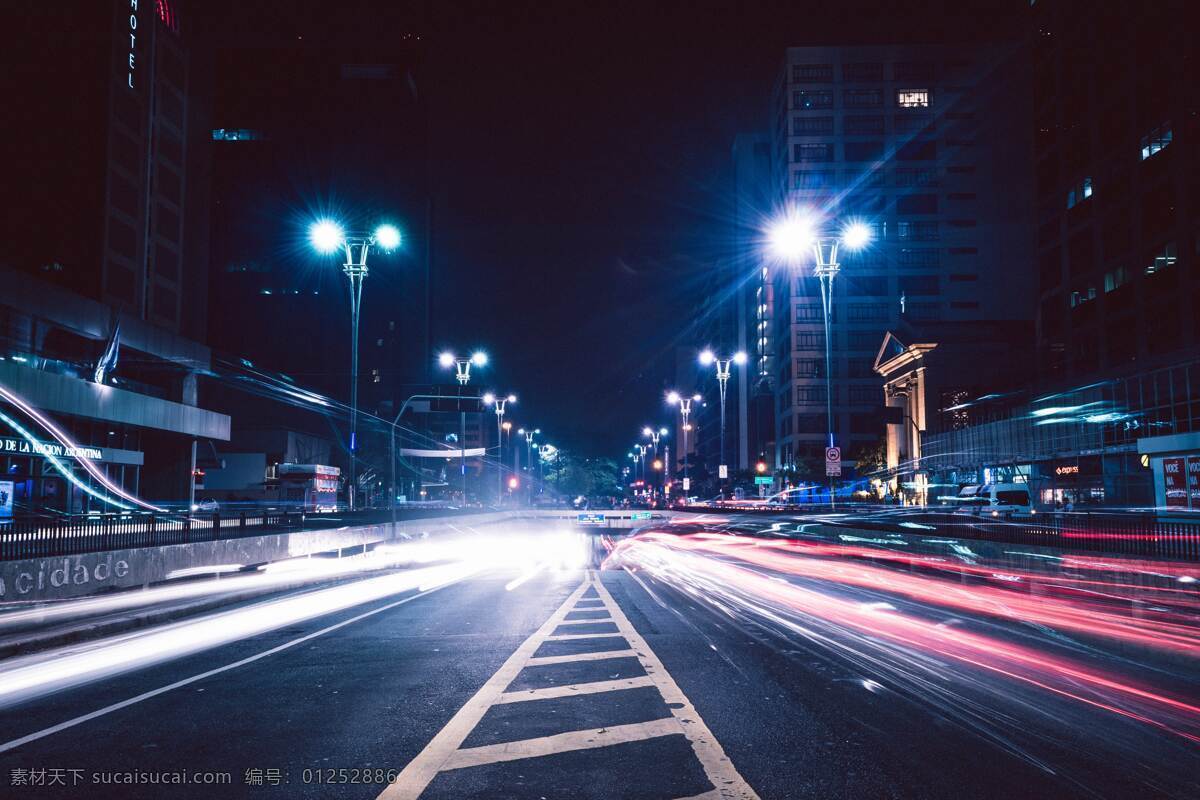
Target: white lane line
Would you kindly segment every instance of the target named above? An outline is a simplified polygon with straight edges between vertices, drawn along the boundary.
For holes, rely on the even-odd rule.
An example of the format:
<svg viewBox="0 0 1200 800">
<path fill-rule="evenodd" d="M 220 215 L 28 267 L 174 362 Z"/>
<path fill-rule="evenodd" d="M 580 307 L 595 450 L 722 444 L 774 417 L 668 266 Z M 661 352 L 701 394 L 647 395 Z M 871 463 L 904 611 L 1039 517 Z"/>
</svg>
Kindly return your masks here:
<svg viewBox="0 0 1200 800">
<path fill-rule="evenodd" d="M 253 655 L 135 696 L 16 739 L 0 744 L 1 753 L 62 731 L 182 687 L 254 662 L 372 616 L 428 595 L 443 587 L 439 586 L 388 604 Z"/>
<path fill-rule="evenodd" d="M 678 720 L 672 716 L 652 721 L 557 734 L 531 739 L 457 750 L 446 762 L 443 769 L 448 770 L 537 757 L 586 749 L 590 749 L 684 733 Z"/>
<path fill-rule="evenodd" d="M 722 800 L 758 800 L 758 796 L 740 775 L 690 701 L 671 677 L 657 656 L 631 624 L 600 579 L 596 578 L 594 585 L 599 595 L 609 609 L 620 632 L 633 649 L 639 652 L 639 659 L 647 673 L 653 680 L 684 732 L 709 779 Z"/>
<path fill-rule="evenodd" d="M 617 638 L 621 635 L 617 632 L 606 632 L 604 633 L 564 634 L 551 635 L 546 637 L 545 641 L 556 641 L 573 640 L 597 638 Z"/>
<path fill-rule="evenodd" d="M 526 663 L 526 666 L 533 666 L 557 664 L 576 662 L 601 660 L 615 658 L 635 657 L 639 654 L 631 649 L 623 650 L 573 654 L 530 658 Z"/>
<path fill-rule="evenodd" d="M 566 600 L 504 663 L 500 668 L 433 738 L 429 743 L 401 772 L 395 781 L 378 796 L 379 800 L 416 800 L 461 744 L 524 666 L 532 654 L 561 622 L 574 603 L 591 585 L 590 578 L 585 578 Z"/>
<path fill-rule="evenodd" d="M 560 626 L 587 625 L 592 624 L 608 624 L 613 622 L 612 618 L 574 620 L 562 620 L 557 624 Z"/>
<path fill-rule="evenodd" d="M 502 704 L 547 699 L 598 693 L 604 693 L 629 689 L 654 686 L 653 680 L 647 675 L 633 678 L 564 685 L 530 690 L 502 693 L 495 703 Z"/>
</svg>

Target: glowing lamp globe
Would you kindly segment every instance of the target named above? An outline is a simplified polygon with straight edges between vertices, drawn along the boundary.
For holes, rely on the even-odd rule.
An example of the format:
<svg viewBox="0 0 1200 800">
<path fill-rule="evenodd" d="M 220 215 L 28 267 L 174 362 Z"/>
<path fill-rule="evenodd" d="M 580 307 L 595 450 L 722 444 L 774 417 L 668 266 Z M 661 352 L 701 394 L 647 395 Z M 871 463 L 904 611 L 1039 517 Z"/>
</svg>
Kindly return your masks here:
<svg viewBox="0 0 1200 800">
<path fill-rule="evenodd" d="M 374 237 L 376 245 L 386 251 L 394 250 L 400 246 L 402 239 L 401 233 L 396 226 L 389 224 L 383 224 L 376 229 Z"/>
<path fill-rule="evenodd" d="M 310 228 L 309 234 L 311 243 L 314 249 L 321 253 L 331 253 L 337 250 L 342 244 L 344 240 L 344 232 L 338 224 L 330 220 L 321 220 L 314 223 Z"/>
</svg>

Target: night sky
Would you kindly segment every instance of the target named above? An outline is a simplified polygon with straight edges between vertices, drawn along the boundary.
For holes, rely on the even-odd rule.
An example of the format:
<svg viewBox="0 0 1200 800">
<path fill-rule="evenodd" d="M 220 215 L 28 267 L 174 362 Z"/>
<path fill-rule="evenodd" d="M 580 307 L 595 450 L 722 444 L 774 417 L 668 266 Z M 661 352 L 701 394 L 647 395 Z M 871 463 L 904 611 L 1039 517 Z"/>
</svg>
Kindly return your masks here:
<svg viewBox="0 0 1200 800">
<path fill-rule="evenodd" d="M 1025 0 L 997 3 L 748 3 L 616 2 L 573 4 L 537 2 L 321 3 L 310 0 L 286 15 L 261 15 L 316 42 L 329 34 L 331 12 L 342 35 L 360 28 L 372 38 L 421 29 L 426 47 L 417 87 L 431 114 L 432 178 L 436 200 L 433 345 L 461 350 L 481 346 L 493 357 L 487 385 L 522 396 L 514 422 L 541 426 L 556 444 L 611 456 L 646 423 L 669 420 L 661 396 L 674 373 L 674 345 L 717 345 L 695 313 L 717 261 L 732 256 L 731 146 L 736 133 L 767 129 L 770 91 L 786 46 L 959 39 L 1014 29 L 1027 7 Z"/>
</svg>

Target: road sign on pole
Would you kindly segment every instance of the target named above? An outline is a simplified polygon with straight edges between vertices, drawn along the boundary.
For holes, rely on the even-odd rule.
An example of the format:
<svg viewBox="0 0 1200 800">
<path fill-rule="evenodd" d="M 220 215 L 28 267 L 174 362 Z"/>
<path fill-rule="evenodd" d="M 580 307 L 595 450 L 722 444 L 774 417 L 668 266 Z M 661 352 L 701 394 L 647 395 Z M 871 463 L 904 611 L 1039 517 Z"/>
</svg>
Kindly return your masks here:
<svg viewBox="0 0 1200 800">
<path fill-rule="evenodd" d="M 719 479 L 728 479 L 728 466 L 723 464 L 719 466 Z"/>
<path fill-rule="evenodd" d="M 827 447 L 825 451 L 825 457 L 826 475 L 830 477 L 840 477 L 842 473 L 841 470 L 841 452 L 839 447 Z"/>
<path fill-rule="evenodd" d="M 684 492 L 690 491 L 690 478 L 686 477 L 682 479 L 682 488 Z"/>
</svg>

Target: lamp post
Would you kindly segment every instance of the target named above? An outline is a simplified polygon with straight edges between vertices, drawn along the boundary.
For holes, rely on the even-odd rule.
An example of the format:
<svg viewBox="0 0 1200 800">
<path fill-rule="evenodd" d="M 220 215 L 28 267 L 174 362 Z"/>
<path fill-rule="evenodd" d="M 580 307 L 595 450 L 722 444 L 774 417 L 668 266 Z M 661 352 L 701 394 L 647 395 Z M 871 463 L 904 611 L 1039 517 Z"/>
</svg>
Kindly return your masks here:
<svg viewBox="0 0 1200 800">
<path fill-rule="evenodd" d="M 647 425 L 642 431 L 643 435 L 651 440 L 653 444 L 655 458 L 657 461 L 659 454 L 659 442 L 661 437 L 666 436 L 668 432 L 667 428 L 663 427 L 656 430 Z"/>
<path fill-rule="evenodd" d="M 748 361 L 746 353 L 739 351 L 726 358 L 715 355 L 712 350 L 706 349 L 700 353 L 699 360 L 702 366 L 716 365 L 716 374 L 719 386 L 720 404 L 720 436 L 719 447 L 720 459 L 719 466 L 726 469 L 724 454 L 726 423 L 726 402 L 727 386 L 731 373 L 732 364 L 743 365 Z"/>
<path fill-rule="evenodd" d="M 357 431 L 358 358 L 359 324 L 363 283 L 368 273 L 367 258 L 372 247 L 376 247 L 385 252 L 390 252 L 400 246 L 402 237 L 398 228 L 389 224 L 381 224 L 371 234 L 357 233 L 347 234 L 338 223 L 328 219 L 317 221 L 310 226 L 310 241 L 315 250 L 323 254 L 330 254 L 341 249 L 344 255 L 343 271 L 350 283 L 351 319 L 351 371 L 349 457 L 349 483 L 348 500 L 351 511 L 355 506 Z"/>
<path fill-rule="evenodd" d="M 498 444 L 498 505 L 503 500 L 503 446 L 504 418 L 507 403 L 517 403 L 517 396 L 512 393 L 499 397 L 490 392 L 483 395 L 483 401 L 485 405 L 493 406 L 497 420 Z"/>
<path fill-rule="evenodd" d="M 460 358 L 449 352 L 443 352 L 439 357 L 439 364 L 444 368 L 454 367 L 459 386 L 460 426 L 460 468 L 461 474 L 463 506 L 467 501 L 467 489 L 465 455 L 466 444 L 465 429 L 466 414 L 461 405 L 462 389 L 469 383 L 471 375 L 471 366 L 484 367 L 488 362 L 488 356 L 481 351 L 476 351 L 470 357 Z"/>
<path fill-rule="evenodd" d="M 691 429 L 689 418 L 691 411 L 692 403 L 701 399 L 700 393 L 696 393 L 689 397 L 684 397 L 675 391 L 670 391 L 667 395 L 667 404 L 678 405 L 682 419 L 682 455 L 684 462 L 684 476 L 685 486 L 684 491 L 690 491 L 690 485 L 688 457 L 688 435 Z"/>
<path fill-rule="evenodd" d="M 839 245 L 851 251 L 862 249 L 870 243 L 872 235 L 870 226 L 860 221 L 851 221 L 843 226 L 838 236 L 821 235 L 811 217 L 793 210 L 776 221 L 769 232 L 770 245 L 775 254 L 791 262 L 797 262 L 811 253 L 814 259 L 813 272 L 819 279 L 823 312 L 825 355 L 825 379 L 827 414 L 827 448 L 835 447 L 832 399 L 831 329 L 833 281 L 840 270 Z M 830 475 L 830 504 L 834 505 L 834 476 Z"/>
<path fill-rule="evenodd" d="M 525 440 L 527 449 L 526 466 L 526 470 L 530 473 L 528 482 L 529 486 L 529 490 L 530 502 L 532 502 L 532 480 L 533 466 L 532 455 L 534 440 L 535 436 L 541 433 L 539 428 L 530 429 L 518 428 L 518 434 L 523 436 Z"/>
</svg>

